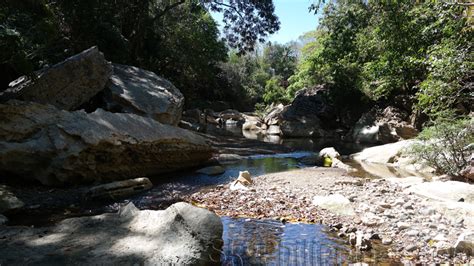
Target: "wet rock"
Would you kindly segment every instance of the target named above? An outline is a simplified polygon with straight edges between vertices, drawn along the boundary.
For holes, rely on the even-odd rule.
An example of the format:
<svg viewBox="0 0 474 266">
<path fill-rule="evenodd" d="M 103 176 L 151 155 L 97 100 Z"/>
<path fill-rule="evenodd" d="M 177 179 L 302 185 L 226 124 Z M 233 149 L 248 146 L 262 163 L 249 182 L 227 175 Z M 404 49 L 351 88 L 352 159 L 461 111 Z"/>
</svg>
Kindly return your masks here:
<svg viewBox="0 0 474 266">
<path fill-rule="evenodd" d="M 200 169 L 196 171 L 196 173 L 208 175 L 219 175 L 224 173 L 225 171 L 225 170 L 222 166 L 216 165 L 218 166 L 211 166 L 203 168 Z"/>
<path fill-rule="evenodd" d="M 93 187 L 86 193 L 86 197 L 93 198 L 102 198 L 115 199 L 125 197 L 132 195 L 151 189 L 153 185 L 148 178 L 143 177 L 127 180 L 114 182 L 98 186 Z"/>
<path fill-rule="evenodd" d="M 104 92 L 104 97 L 105 105 L 102 109 L 115 112 L 132 113 L 152 118 L 164 124 L 177 125 L 181 119 L 184 103 L 184 96 L 172 83 L 150 71 L 131 66 L 115 64 L 113 64 L 114 72 L 110 79 Z"/>
<path fill-rule="evenodd" d="M 213 254 L 219 249 L 222 239 L 223 226 L 219 217 L 210 211 L 192 206 L 186 203 L 175 203 L 165 210 L 160 211 L 146 210 L 141 211 L 132 206 L 125 207 L 118 213 L 67 219 L 54 226 L 49 228 L 45 235 L 45 228 L 16 228 L 12 227 L 7 230 L 0 230 L 0 245 L 2 249 L 1 264 L 50 264 L 54 261 L 63 264 L 104 264 L 108 265 L 127 264 L 149 265 L 164 264 L 209 264 L 211 256 L 218 258 L 220 254 Z M 14 238 L 2 239 L 7 235 L 15 235 Z M 44 237 L 38 238 L 38 233 Z"/>
<path fill-rule="evenodd" d="M 51 67 L 33 73 L 34 79 L 24 76 L 12 82 L 9 88 L 0 94 L 0 102 L 4 102 L 10 99 L 14 99 L 28 101 L 32 101 L 43 104 L 50 104 L 60 109 L 73 110 L 86 102 L 98 93 L 103 90 L 108 80 L 112 73 L 112 68 L 109 62 L 106 61 L 103 54 L 94 46 Z"/>
<path fill-rule="evenodd" d="M 4 185 L 0 185 L 0 214 L 6 211 L 14 209 L 22 208 L 25 204 L 13 194 L 8 187 Z"/>
<path fill-rule="evenodd" d="M 354 211 L 349 200 L 347 198 L 340 194 L 332 194 L 334 195 L 324 196 L 314 196 L 312 201 L 313 205 L 315 205 L 328 210 L 337 214 L 348 215 L 354 215 Z"/>
<path fill-rule="evenodd" d="M 187 130 L 162 124 L 152 119 L 131 114 L 117 114 L 104 111 L 100 109 L 90 114 L 80 111 L 73 112 L 61 111 L 51 106 L 10 100 L 9 104 L 0 104 L 0 172 L 5 171 L 27 179 L 35 178 L 45 185 L 56 185 L 116 181 L 138 176 L 149 176 L 199 165 L 209 160 L 213 151 L 203 138 Z"/>
</svg>

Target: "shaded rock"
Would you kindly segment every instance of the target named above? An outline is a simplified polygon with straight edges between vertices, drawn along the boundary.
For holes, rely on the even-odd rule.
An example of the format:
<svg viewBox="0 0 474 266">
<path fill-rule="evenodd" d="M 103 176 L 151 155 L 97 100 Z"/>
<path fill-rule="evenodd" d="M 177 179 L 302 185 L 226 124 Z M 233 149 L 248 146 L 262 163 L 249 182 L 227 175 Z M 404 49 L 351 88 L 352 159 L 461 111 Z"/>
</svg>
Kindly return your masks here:
<svg viewBox="0 0 474 266">
<path fill-rule="evenodd" d="M 111 199 L 115 199 L 125 197 L 139 193 L 143 191 L 151 189 L 153 185 L 149 179 L 145 177 L 127 180 L 114 182 L 90 188 L 88 192 L 86 192 L 86 197 L 93 198 Z"/>
<path fill-rule="evenodd" d="M 470 160 L 469 164 L 461 171 L 460 175 L 466 179 L 469 180 L 474 181 L 474 154 L 472 154 Z"/>
<path fill-rule="evenodd" d="M 348 215 L 354 215 L 354 211 L 352 207 L 351 206 L 351 202 L 347 198 L 342 195 L 338 194 L 332 194 L 334 195 L 324 196 L 314 196 L 312 201 L 313 205 L 315 205 L 328 210 L 337 214 Z"/>
<path fill-rule="evenodd" d="M 313 155 L 308 155 L 298 159 L 299 162 L 307 165 L 311 165 L 322 166 L 323 164 L 323 159 L 318 155 L 320 154 L 311 154 Z"/>
<path fill-rule="evenodd" d="M 326 130 L 335 124 L 336 119 L 332 107 L 329 106 L 324 96 L 324 89 L 320 86 L 309 89 L 300 90 L 291 104 L 285 108 L 281 113 L 280 127 L 283 135 L 289 137 L 321 137 L 327 135 Z"/>
<path fill-rule="evenodd" d="M 159 123 L 152 119 L 130 114 L 114 114 L 99 109 L 93 113 L 88 114 L 82 111 L 70 112 L 58 110 L 51 106 L 13 101 L 7 105 L 0 104 L 0 136 L 0 171 L 8 172 L 27 179 L 35 178 L 44 184 L 53 185 L 99 181 L 104 182 L 125 179 L 138 176 L 149 176 L 195 166 L 205 162 L 212 156 L 212 150 L 203 138 L 189 131 Z"/>
<path fill-rule="evenodd" d="M 184 103 L 184 97 L 180 91 L 169 81 L 156 75 L 155 73 L 132 66 L 113 64 L 114 73 L 110 78 L 104 95 L 106 104 L 103 109 L 115 112 L 132 113 L 152 118 L 164 124 L 177 125 L 181 119 Z"/>
<path fill-rule="evenodd" d="M 241 121 L 245 120 L 243 114 L 236 110 L 230 109 L 228 110 L 226 110 L 219 113 L 219 117 L 225 120 L 228 120 Z"/>
<path fill-rule="evenodd" d="M 193 131 L 200 132 L 204 132 L 206 131 L 206 127 L 200 124 L 195 123 L 183 120 L 181 120 L 178 125 L 181 128 Z"/>
<path fill-rule="evenodd" d="M 0 213 L 2 213 L 6 211 L 14 209 L 21 208 L 24 206 L 24 203 L 20 200 L 9 190 L 7 186 L 1 185 L 0 186 Z"/>
<path fill-rule="evenodd" d="M 8 218 L 1 214 L 0 215 L 0 225 L 3 225 L 7 223 L 8 222 Z"/>
<path fill-rule="evenodd" d="M 169 264 L 208 264 L 212 262 L 210 258 L 219 258 L 219 254 L 213 254 L 220 249 L 223 227 L 222 223 L 219 217 L 210 211 L 192 206 L 186 203 L 177 203 L 162 211 L 146 210 L 139 211 L 131 203 L 116 214 L 104 214 L 96 216 L 67 219 L 50 228 L 39 228 L 9 227 L 0 229 L 0 245 L 2 249 L 0 259 L 1 264 L 79 264 L 95 265 L 99 264 L 110 265 L 131 264 L 146 265 Z M 38 239 L 38 233 L 44 236 Z"/>
<path fill-rule="evenodd" d="M 222 174 L 226 171 L 225 170 L 222 166 L 216 165 L 218 166 L 211 166 L 200 169 L 196 171 L 196 173 L 208 175 L 217 175 Z"/>
<path fill-rule="evenodd" d="M 454 246 L 455 251 L 458 253 L 464 253 L 469 256 L 474 255 L 474 232 L 466 232 L 462 234 L 461 234 L 456 242 Z"/>
<path fill-rule="evenodd" d="M 414 126 L 413 127 L 409 121 L 409 115 L 407 112 L 393 106 L 389 106 L 382 110 L 378 107 L 375 107 L 368 112 L 362 115 L 355 125 L 351 132 L 351 137 L 355 142 L 362 143 L 384 144 L 387 143 L 395 142 L 402 139 L 409 139 L 415 137 L 418 133 Z"/>
<path fill-rule="evenodd" d="M 51 67 L 38 71 L 33 74 L 34 78 L 24 76 L 10 83 L 10 87 L 0 94 L 0 102 L 4 102 L 10 99 L 15 99 L 53 105 L 60 109 L 73 110 L 86 102 L 98 93 L 103 90 L 112 72 L 112 67 L 105 59 L 102 53 L 94 46 Z"/>
</svg>

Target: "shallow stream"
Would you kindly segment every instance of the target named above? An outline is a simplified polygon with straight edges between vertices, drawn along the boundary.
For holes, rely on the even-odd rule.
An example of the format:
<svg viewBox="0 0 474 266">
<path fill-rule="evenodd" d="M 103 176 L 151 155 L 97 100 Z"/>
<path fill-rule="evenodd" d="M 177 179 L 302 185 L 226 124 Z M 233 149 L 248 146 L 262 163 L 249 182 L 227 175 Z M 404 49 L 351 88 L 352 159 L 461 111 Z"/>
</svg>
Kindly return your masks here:
<svg viewBox="0 0 474 266">
<path fill-rule="evenodd" d="M 223 265 L 257 264 L 284 265 L 308 264 L 313 265 L 327 265 L 371 260 L 383 256 L 365 253 L 366 258 L 361 258 L 361 253 L 356 253 L 341 240 L 328 231 L 327 227 L 319 224 L 283 223 L 279 221 L 221 217 L 224 227 L 223 246 L 219 260 Z M 130 198 L 111 202 L 104 202 L 84 203 L 73 209 L 72 213 L 65 214 L 59 213 L 46 213 L 36 216 L 29 211 L 30 218 L 20 215 L 12 219 L 11 224 L 38 225 L 48 224 L 43 219 L 53 222 L 68 217 L 98 214 L 105 212 L 116 212 L 122 204 L 132 201 L 139 209 L 163 209 L 172 204 L 179 201 L 182 196 L 200 189 L 204 189 L 227 183 L 236 178 L 239 171 L 247 170 L 257 179 L 259 175 L 290 170 L 307 166 L 297 160 L 324 147 L 333 146 L 345 155 L 358 151 L 361 147 L 340 142 L 334 143 L 325 143 L 309 140 L 290 140 L 286 142 L 290 147 L 305 151 L 284 154 L 264 155 L 254 155 L 238 161 L 224 164 L 226 170 L 223 174 L 215 176 L 209 176 L 192 172 L 174 173 L 164 177 L 150 178 L 154 184 L 153 189 Z"/>
</svg>

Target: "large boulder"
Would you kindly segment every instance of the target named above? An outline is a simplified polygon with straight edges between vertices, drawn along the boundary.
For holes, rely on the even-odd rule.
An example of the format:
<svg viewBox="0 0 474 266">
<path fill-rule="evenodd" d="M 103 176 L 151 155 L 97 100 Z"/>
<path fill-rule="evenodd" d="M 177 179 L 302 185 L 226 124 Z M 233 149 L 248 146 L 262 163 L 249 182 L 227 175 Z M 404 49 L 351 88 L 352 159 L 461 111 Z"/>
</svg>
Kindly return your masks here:
<svg viewBox="0 0 474 266">
<path fill-rule="evenodd" d="M 53 227 L 45 228 L 13 227 L 0 227 L 0 265 L 15 265 L 29 264 L 42 265 L 179 265 L 206 265 L 219 262 L 219 252 L 222 241 L 223 226 L 219 217 L 210 211 L 196 207 L 186 203 L 177 203 L 172 205 L 165 210 L 138 210 L 131 202 L 117 213 L 86 217 L 66 219 Z"/>
<path fill-rule="evenodd" d="M 112 73 L 112 67 L 110 63 L 105 60 L 103 54 L 94 46 L 55 65 L 49 68 L 35 72 L 32 76 L 24 76 L 10 83 L 10 87 L 2 93 L 0 93 L 0 102 L 4 102 L 10 99 L 16 99 L 54 105 L 59 109 L 74 110 L 86 102 L 99 92 L 103 90 L 108 80 Z"/>
<path fill-rule="evenodd" d="M 297 93 L 295 98 L 292 103 L 284 108 L 280 115 L 280 126 L 283 136 L 290 137 L 322 137 L 327 135 L 325 129 L 332 127 L 336 120 L 334 113 L 331 107 L 328 105 L 324 95 L 325 90 L 319 86 L 313 88 L 301 90 Z"/>
<path fill-rule="evenodd" d="M 382 110 L 381 108 L 375 107 L 368 112 L 362 115 L 355 125 L 350 134 L 350 136 L 355 142 L 360 143 L 382 144 L 395 142 L 404 139 L 409 139 L 415 137 L 418 133 L 417 129 L 409 122 L 410 118 L 409 113 L 398 108 L 390 106 Z"/>
<path fill-rule="evenodd" d="M 184 97 L 180 91 L 169 81 L 156 75 L 155 73 L 132 66 L 113 64 L 114 73 L 107 84 L 107 89 L 104 93 L 105 109 L 110 111 L 128 113 L 132 113 L 152 118 L 164 124 L 177 125 L 181 119 L 184 103 Z"/>
<path fill-rule="evenodd" d="M 203 138 L 187 130 L 159 123 L 152 119 L 132 114 L 111 113 L 99 109 L 93 113 L 87 113 L 83 111 L 68 112 L 59 110 L 49 105 L 13 101 L 6 104 L 0 104 L 0 164 L 0 172 L 5 172 L 29 179 L 35 178 L 47 185 L 59 185 L 69 183 L 80 183 L 98 181 L 112 181 L 144 176 L 150 176 L 179 169 L 196 166 L 208 160 L 212 154 L 212 150 Z"/>
</svg>

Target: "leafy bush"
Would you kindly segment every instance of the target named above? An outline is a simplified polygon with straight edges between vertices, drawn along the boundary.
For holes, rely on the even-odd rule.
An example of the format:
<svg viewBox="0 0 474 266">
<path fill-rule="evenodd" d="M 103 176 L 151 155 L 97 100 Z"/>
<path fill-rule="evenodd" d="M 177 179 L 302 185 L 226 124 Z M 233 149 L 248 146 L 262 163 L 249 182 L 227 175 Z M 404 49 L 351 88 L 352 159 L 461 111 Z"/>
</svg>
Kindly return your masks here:
<svg viewBox="0 0 474 266">
<path fill-rule="evenodd" d="M 433 125 L 424 129 L 418 137 L 420 141 L 411 147 L 410 152 L 427 165 L 436 169 L 438 173 L 448 174 L 455 177 L 459 177 L 459 172 L 468 165 L 472 151 L 472 144 L 474 141 L 474 124 L 472 119 L 458 119 L 458 120 L 443 118 L 439 118 Z"/>
</svg>

